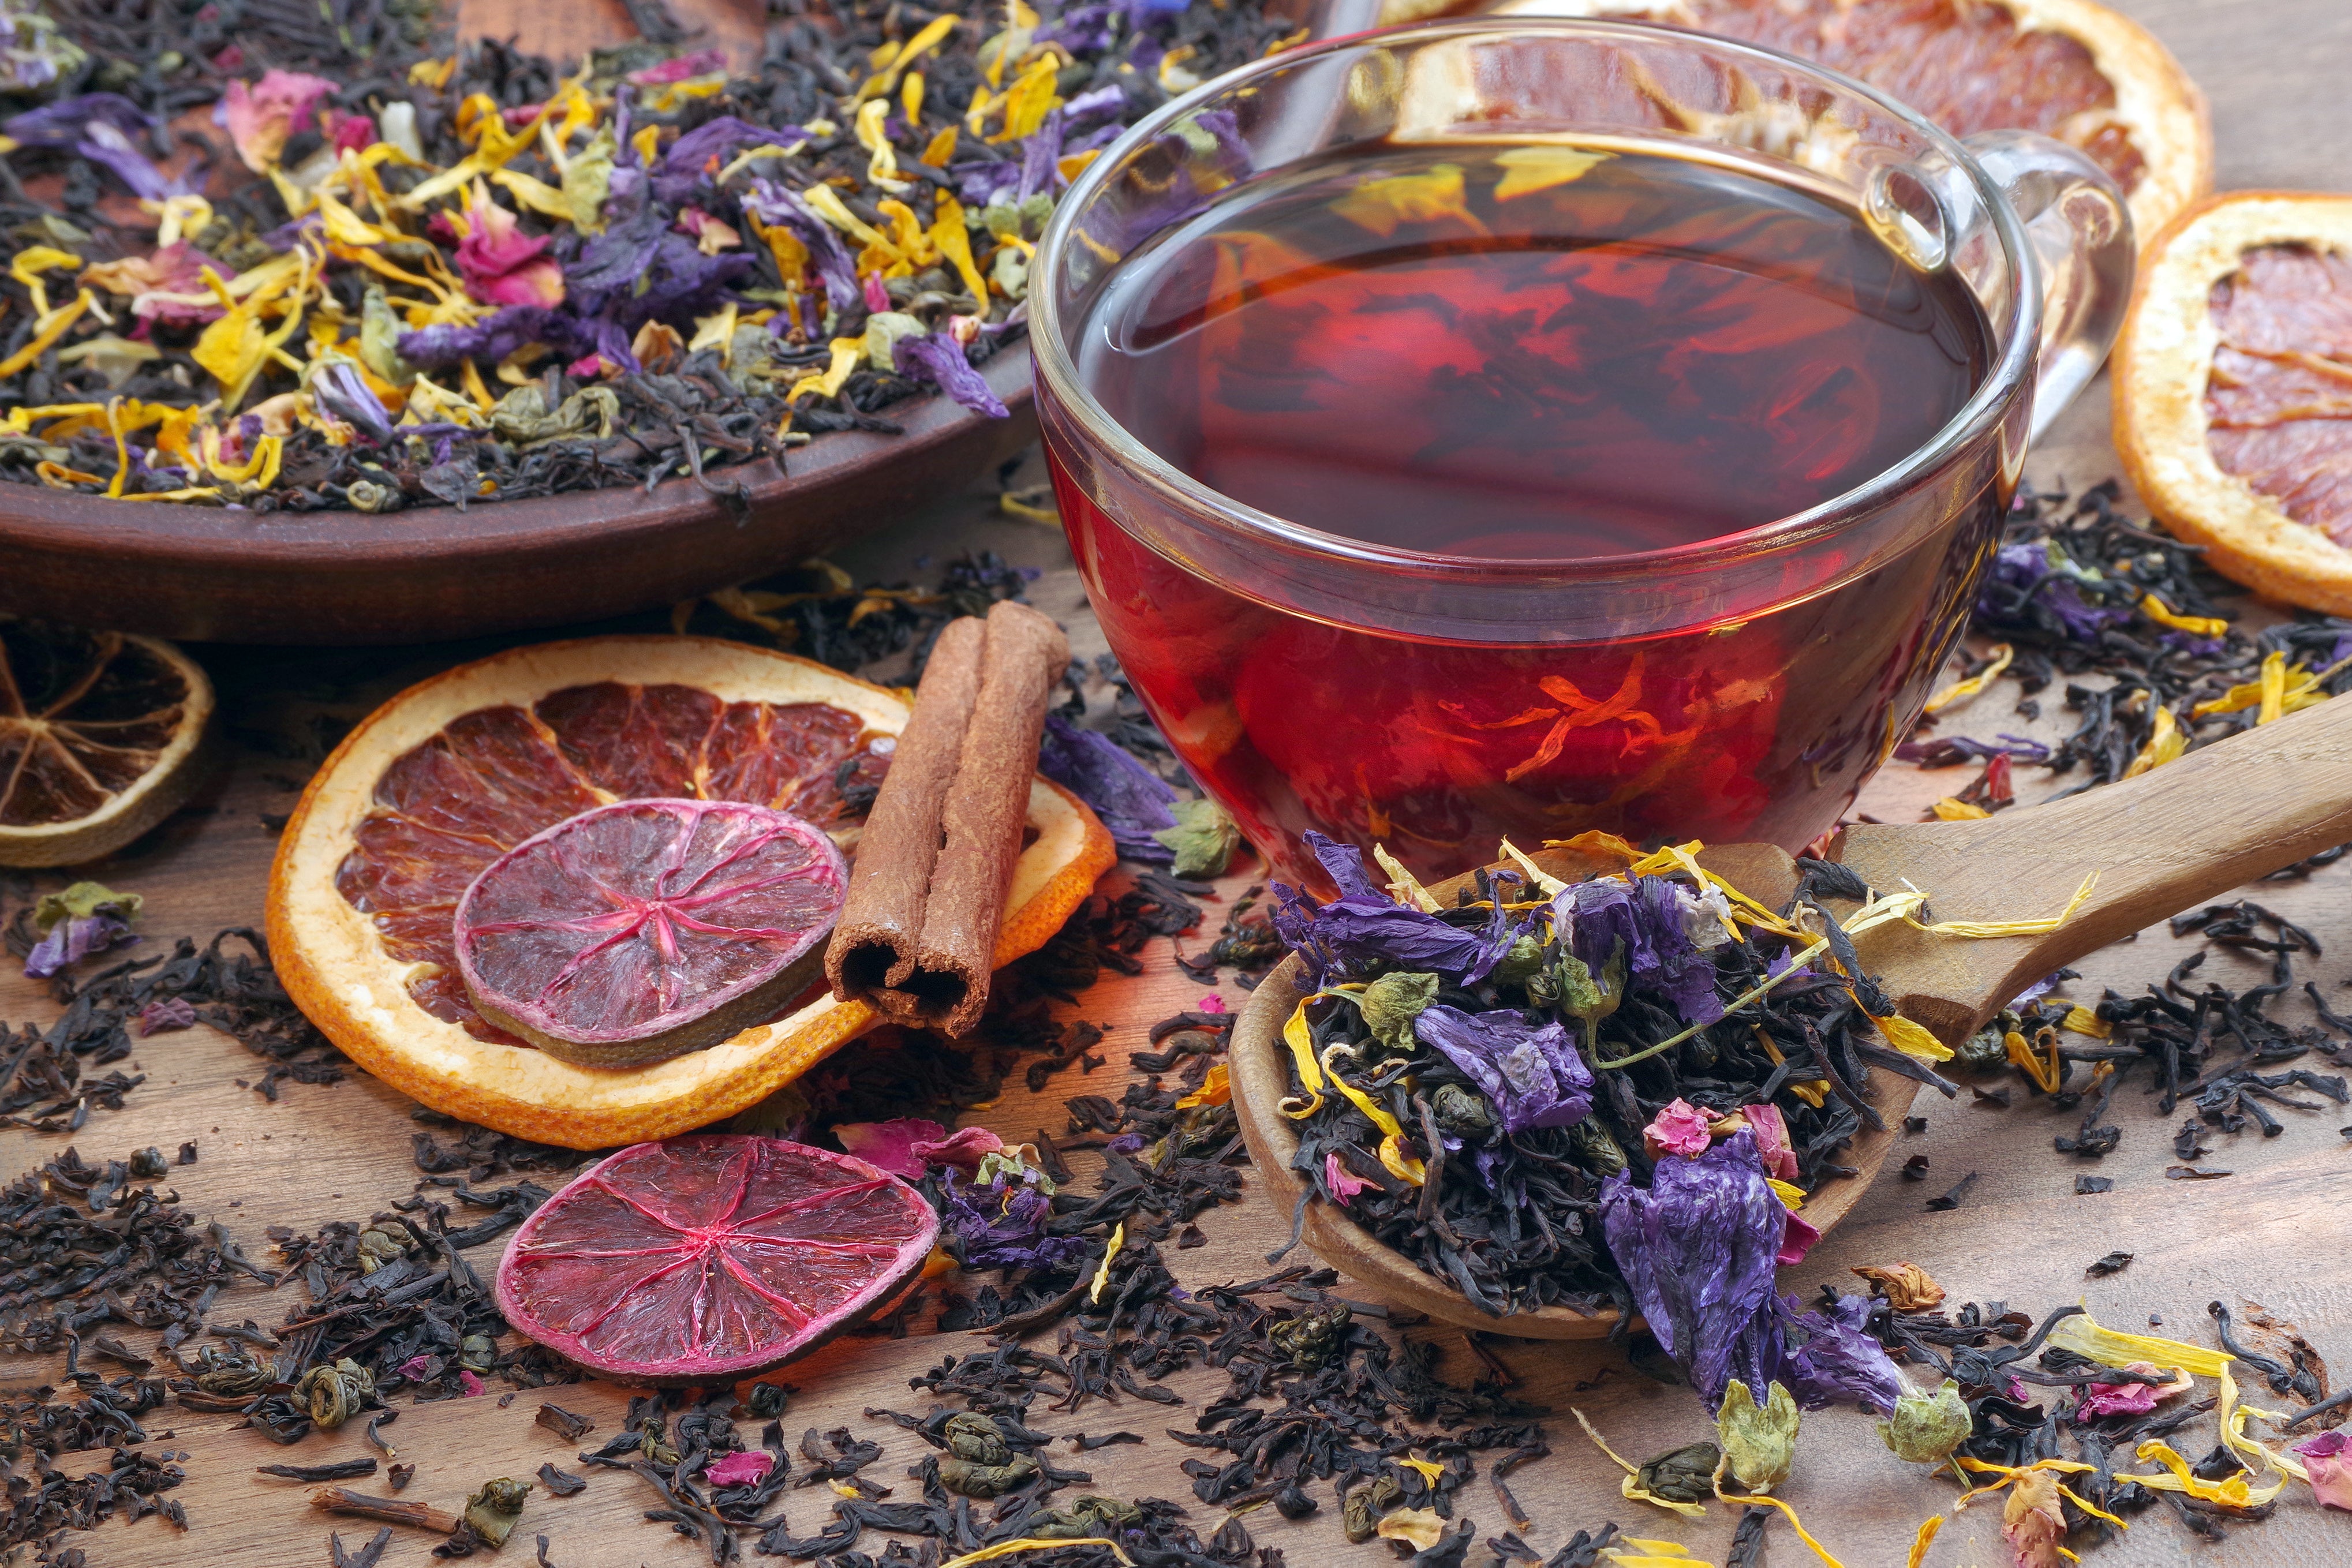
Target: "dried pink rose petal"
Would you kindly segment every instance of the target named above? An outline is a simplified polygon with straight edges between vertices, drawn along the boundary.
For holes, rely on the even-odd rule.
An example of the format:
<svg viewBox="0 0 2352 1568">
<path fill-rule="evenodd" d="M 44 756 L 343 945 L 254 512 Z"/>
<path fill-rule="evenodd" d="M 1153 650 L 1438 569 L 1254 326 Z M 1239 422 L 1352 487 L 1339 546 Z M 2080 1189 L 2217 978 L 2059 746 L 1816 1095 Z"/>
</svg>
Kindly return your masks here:
<svg viewBox="0 0 2352 1568">
<path fill-rule="evenodd" d="M 883 1122 L 837 1125 L 834 1130 L 845 1151 L 895 1176 L 910 1180 L 919 1179 L 925 1172 L 925 1156 L 917 1152 L 919 1145 L 937 1146 L 949 1136 L 940 1124 L 921 1118 L 897 1118 Z"/>
<path fill-rule="evenodd" d="M 733 1452 L 707 1466 L 702 1474 L 704 1481 L 712 1488 L 728 1488 L 758 1483 L 765 1479 L 774 1466 L 774 1455 L 763 1449 Z"/>
<path fill-rule="evenodd" d="M 676 57 L 629 74 L 625 79 L 632 84 L 642 87 L 667 85 L 722 70 L 727 67 L 727 57 L 723 50 L 707 49 Z"/>
<path fill-rule="evenodd" d="M 520 233 L 517 215 L 491 201 L 485 188 L 478 184 L 466 210 L 468 232 L 457 247 L 455 260 L 472 298 L 491 305 L 553 307 L 564 298 L 564 280 L 561 265 L 544 254 L 551 241 L 546 236 L 527 236 Z"/>
<path fill-rule="evenodd" d="M 482 1395 L 486 1389 L 478 1376 L 470 1369 L 461 1369 L 457 1375 L 463 1397 L 474 1397 Z"/>
<path fill-rule="evenodd" d="M 1326 1187 L 1344 1205 L 1353 1197 L 1374 1184 L 1354 1175 L 1340 1160 L 1336 1152 L 1326 1153 Z"/>
<path fill-rule="evenodd" d="M 1222 1014 L 1228 1011 L 1227 1005 L 1222 996 L 1216 993 L 1211 993 L 1202 998 L 1196 1005 L 1195 1010 L 1206 1014 Z"/>
<path fill-rule="evenodd" d="M 2012 1552 L 2016 1568 L 2062 1568 L 2067 1555 L 2063 1547 L 2066 1532 L 2057 1476 L 2045 1470 L 2028 1470 L 2019 1474 L 2005 1500 L 2002 1534 Z"/>
<path fill-rule="evenodd" d="M 1738 1113 L 1755 1132 L 1758 1152 L 1768 1176 L 1793 1184 L 1799 1180 L 1799 1164 L 1789 1139 L 1785 1119 L 1778 1105 L 1766 1103 L 1744 1106 Z"/>
<path fill-rule="evenodd" d="M 2316 1435 L 2294 1445 L 2293 1451 L 2304 1458 L 2308 1479 L 2315 1500 L 2326 1507 L 2352 1512 L 2352 1465 L 2345 1456 L 2352 1443 L 2340 1429 Z"/>
<path fill-rule="evenodd" d="M 338 84 L 322 78 L 272 68 L 250 86 L 242 80 L 230 80 L 215 118 L 228 131 L 241 160 L 256 173 L 267 173 L 278 164 L 285 144 L 294 131 L 307 127 L 320 100 L 337 89 Z"/>
<path fill-rule="evenodd" d="M 985 1127 L 974 1126 L 960 1129 L 940 1138 L 919 1140 L 912 1145 L 910 1153 L 927 1165 L 949 1166 L 976 1173 L 984 1155 L 1005 1151 L 1007 1147 L 996 1134 Z"/>
<path fill-rule="evenodd" d="M 1802 1262 L 1811 1247 L 1821 1239 L 1822 1232 L 1792 1209 L 1788 1215 L 1776 1260 L 1780 1266 L 1791 1266 Z"/>
<path fill-rule="evenodd" d="M 1709 1125 L 1716 1119 L 1710 1113 L 1677 1098 L 1661 1110 L 1655 1119 L 1643 1130 L 1644 1147 L 1654 1161 L 1667 1153 L 1693 1159 L 1705 1153 L 1709 1145 Z"/>
</svg>

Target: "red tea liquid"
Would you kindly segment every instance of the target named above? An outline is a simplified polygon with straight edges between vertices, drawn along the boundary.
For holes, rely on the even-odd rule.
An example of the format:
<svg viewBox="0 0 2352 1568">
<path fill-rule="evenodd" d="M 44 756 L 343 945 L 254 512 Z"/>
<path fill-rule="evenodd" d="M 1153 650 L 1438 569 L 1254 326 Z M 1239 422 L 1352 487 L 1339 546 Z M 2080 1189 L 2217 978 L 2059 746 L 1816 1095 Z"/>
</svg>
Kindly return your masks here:
<svg viewBox="0 0 2352 1568">
<path fill-rule="evenodd" d="M 1621 556 L 1715 539 L 1801 512 L 1861 485 L 1932 441 L 1985 377 L 1991 335 L 1964 284 L 1913 269 L 1843 204 L 1743 170 L 1632 152 L 1577 164 L 1557 148 L 1374 146 L 1244 183 L 1124 263 L 1089 309 L 1078 344 L 1079 374 L 1115 421 L 1152 451 L 1223 495 L 1318 532 L 1430 556 L 1541 562 Z M 1388 847 L 1418 872 L 1443 875 L 1492 857 L 1503 833 L 1523 844 L 1599 828 L 1635 839 L 1773 840 L 1795 848 L 1830 826 L 1915 711 L 1956 635 L 2001 497 L 1959 500 L 1942 542 L 1836 588 L 1738 621 L 1607 642 L 1460 644 L 1286 613 L 1250 583 L 1213 583 L 1135 541 L 1089 503 L 1055 461 L 1062 509 L 1097 611 L 1139 694 L 1197 776 L 1286 872 L 1305 828 Z"/>
</svg>

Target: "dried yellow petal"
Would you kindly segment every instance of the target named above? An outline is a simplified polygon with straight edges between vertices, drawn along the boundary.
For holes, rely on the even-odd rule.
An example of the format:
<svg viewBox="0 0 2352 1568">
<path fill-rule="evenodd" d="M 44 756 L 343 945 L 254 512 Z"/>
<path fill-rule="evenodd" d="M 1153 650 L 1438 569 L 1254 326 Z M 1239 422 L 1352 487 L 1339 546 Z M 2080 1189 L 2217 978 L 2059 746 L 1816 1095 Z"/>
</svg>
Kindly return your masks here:
<svg viewBox="0 0 2352 1568">
<path fill-rule="evenodd" d="M 1507 201 L 1578 180 L 1592 168 L 1614 156 L 1609 152 L 1561 145 L 1538 144 L 1512 148 L 1495 156 L 1493 162 L 1507 172 L 1492 192 L 1496 202 Z"/>
<path fill-rule="evenodd" d="M 1882 1018 L 1874 1016 L 1873 1020 L 1891 1046 L 1917 1060 L 1932 1063 L 1950 1060 L 1956 1052 L 1945 1046 L 1924 1026 L 1896 1014 Z"/>
<path fill-rule="evenodd" d="M 1123 1245 L 1124 1225 L 1122 1220 L 1115 1228 L 1108 1239 L 1105 1254 L 1094 1276 L 1088 1296 L 1090 1303 L 1099 1303 L 1104 1290 L 1108 1281 L 1111 1264 Z"/>
<path fill-rule="evenodd" d="M 2117 1332 L 2103 1328 L 2085 1312 L 2062 1320 L 2047 1339 L 2047 1343 L 2107 1366 L 2121 1368 L 2141 1361 L 2160 1368 L 2177 1368 L 2198 1376 L 2219 1376 L 2234 1358 L 2229 1354 L 2173 1340 Z"/>
<path fill-rule="evenodd" d="M 2141 612 L 2158 624 L 2200 637 L 2220 637 L 2228 631 L 2229 623 L 2225 619 L 2182 615 L 2173 611 L 2157 595 L 2151 592 L 2144 595 L 2139 606 Z"/>
<path fill-rule="evenodd" d="M 1979 695 L 2006 669 L 2014 658 L 2014 649 L 2004 643 L 1991 650 L 1990 663 L 1979 674 L 1946 687 L 1930 697 L 1925 707 L 1926 713 L 1934 714 Z"/>
</svg>

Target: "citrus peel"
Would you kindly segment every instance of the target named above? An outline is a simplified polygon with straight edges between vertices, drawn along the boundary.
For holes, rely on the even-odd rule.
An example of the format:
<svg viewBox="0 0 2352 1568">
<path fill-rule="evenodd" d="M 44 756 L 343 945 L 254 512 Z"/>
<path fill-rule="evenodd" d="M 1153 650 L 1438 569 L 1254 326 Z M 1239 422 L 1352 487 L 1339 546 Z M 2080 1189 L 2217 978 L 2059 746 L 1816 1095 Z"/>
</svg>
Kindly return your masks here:
<svg viewBox="0 0 2352 1568">
<path fill-rule="evenodd" d="M 2126 473 L 2157 517 L 2183 540 L 2203 547 L 2205 562 L 2239 583 L 2294 604 L 2341 614 L 2352 610 L 2352 495 L 2332 478 L 2352 444 L 2352 397 L 2345 369 L 2352 346 L 2331 339 L 2315 312 L 2341 315 L 2342 294 L 2326 285 L 2352 280 L 2352 197 L 2278 192 L 2237 192 L 2198 204 L 2146 243 L 2137 285 L 2113 361 L 2115 443 Z"/>
<path fill-rule="evenodd" d="M 172 643 L 130 633 L 88 632 L 0 615 L 0 865 L 39 867 L 76 864 L 100 859 L 138 838 L 184 803 L 205 775 L 214 692 L 203 670 Z"/>
</svg>

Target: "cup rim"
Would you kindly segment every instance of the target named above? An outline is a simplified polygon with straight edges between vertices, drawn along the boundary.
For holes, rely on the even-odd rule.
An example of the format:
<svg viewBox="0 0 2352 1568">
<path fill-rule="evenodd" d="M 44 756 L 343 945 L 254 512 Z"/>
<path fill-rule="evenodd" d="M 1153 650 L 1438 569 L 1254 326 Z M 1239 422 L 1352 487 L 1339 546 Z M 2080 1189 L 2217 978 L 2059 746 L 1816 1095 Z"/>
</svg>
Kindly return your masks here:
<svg viewBox="0 0 2352 1568">
<path fill-rule="evenodd" d="M 1087 166 L 1056 204 L 1029 268 L 1032 359 L 1050 397 L 1096 443 L 1189 517 L 1240 539 L 1419 577 L 1541 579 L 1556 584 L 1611 580 L 1667 570 L 1681 572 L 1818 541 L 1871 516 L 1990 429 L 2028 386 L 2045 308 L 2034 251 L 2013 208 L 1958 138 L 1867 83 L 1813 61 L 1760 46 L 1652 22 L 1601 17 L 1501 16 L 1407 24 L 1317 41 L 1253 61 L 1199 85 L 1131 126 Z M 1143 444 L 1109 414 L 1080 379 L 1066 348 L 1051 279 L 1069 249 L 1076 220 L 1128 155 L 1191 114 L 1258 78 L 1320 58 L 1402 43 L 1423 45 L 1455 37 L 1528 33 L 1679 40 L 1820 79 L 1865 99 L 1922 136 L 1966 176 L 1990 219 L 2013 277 L 2014 319 L 1982 381 L 1946 424 L 1906 457 L 1851 488 L 1796 513 L 1729 534 L 1664 549 L 1612 555 L 1531 559 L 1468 557 L 1390 548 L 1316 529 L 1250 506 L 1197 480 Z"/>
</svg>

